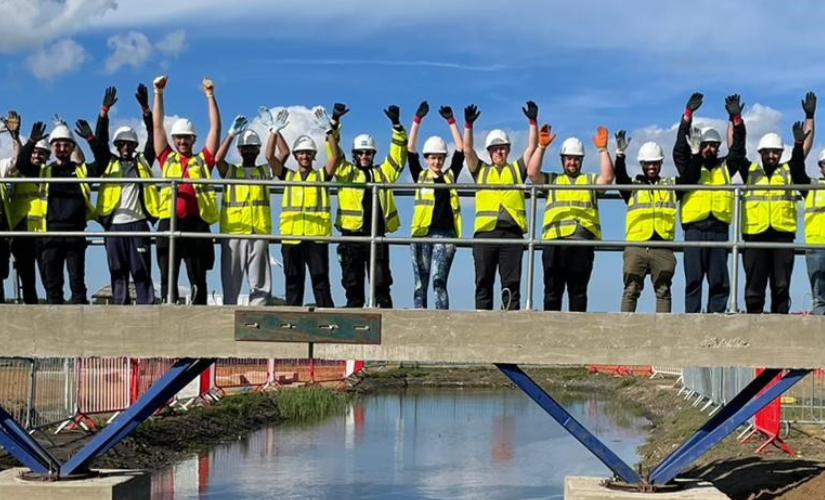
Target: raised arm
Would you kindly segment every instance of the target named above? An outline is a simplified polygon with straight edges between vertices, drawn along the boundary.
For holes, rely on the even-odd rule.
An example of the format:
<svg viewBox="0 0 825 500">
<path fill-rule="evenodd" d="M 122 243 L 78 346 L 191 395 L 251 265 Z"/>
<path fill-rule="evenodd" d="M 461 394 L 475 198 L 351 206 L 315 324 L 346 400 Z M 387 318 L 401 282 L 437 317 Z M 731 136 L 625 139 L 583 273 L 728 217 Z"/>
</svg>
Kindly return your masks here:
<svg viewBox="0 0 825 500">
<path fill-rule="evenodd" d="M 144 147 L 144 155 L 149 165 L 153 164 L 156 157 L 154 149 L 154 130 L 152 112 L 148 102 L 148 88 L 142 83 L 138 85 L 135 96 L 140 106 L 145 127 L 147 131 L 147 138 Z"/>
<path fill-rule="evenodd" d="M 703 94 L 697 92 L 692 94 L 686 104 L 684 112 L 681 119 L 673 149 L 673 157 L 676 168 L 680 176 L 690 167 L 691 156 L 689 144 L 687 142 L 686 137 L 689 133 L 692 125 L 692 116 L 701 106 L 703 102 Z"/>
<path fill-rule="evenodd" d="M 205 78 L 202 83 L 204 91 L 207 97 L 210 126 L 204 147 L 214 156 L 218 150 L 221 131 L 221 121 L 218 106 L 214 94 L 214 84 L 211 79 Z"/>
<path fill-rule="evenodd" d="M 797 122 L 793 126 L 792 130 L 794 139 L 794 147 L 791 158 L 788 163 L 791 171 L 792 182 L 795 184 L 811 184 L 811 179 L 807 174 L 805 168 L 804 145 L 811 134 L 807 127 L 807 123 Z M 805 191 L 802 196 L 805 196 Z"/>
<path fill-rule="evenodd" d="M 163 93 L 167 84 L 168 79 L 166 75 L 155 78 L 153 83 L 154 87 L 153 124 L 153 141 L 155 154 L 158 158 L 164 150 L 168 147 L 168 143 L 167 136 L 164 124 L 165 114 Z"/>
<path fill-rule="evenodd" d="M 529 121 L 528 130 L 528 143 L 523 156 L 524 164 L 528 163 L 537 147 L 538 141 L 537 119 L 538 113 L 538 107 L 534 101 L 527 101 L 526 106 L 522 110 Z"/>
<path fill-rule="evenodd" d="M 412 124 L 411 124 L 409 136 L 407 144 L 407 150 L 414 153 L 417 151 L 416 146 L 421 120 L 426 116 L 429 111 L 429 106 L 427 101 L 422 101 L 419 106 L 414 116 Z"/>
<path fill-rule="evenodd" d="M 465 155 L 465 159 L 468 170 L 472 174 L 478 169 L 479 159 L 474 147 L 473 127 L 474 123 L 478 118 L 480 114 L 476 105 L 472 104 L 464 108 L 465 120 L 465 127 L 463 139 L 463 150 Z"/>
<path fill-rule="evenodd" d="M 544 124 L 541 128 L 538 135 L 538 146 L 527 163 L 527 170 L 529 178 L 533 184 L 544 184 L 544 175 L 541 171 L 544 155 L 548 146 L 555 140 L 556 134 L 552 132 L 550 124 Z"/>
<path fill-rule="evenodd" d="M 744 138 L 741 145 L 742 149 L 734 154 L 733 150 L 737 145 L 737 125 L 743 124 L 742 113 L 745 104 L 741 102 L 740 94 L 733 94 L 725 98 L 725 107 L 729 117 L 729 121 L 726 136 L 729 153 L 726 161 L 730 176 L 734 175 L 739 167 L 739 163 L 744 157 L 746 153 L 745 151 Z M 741 130 L 744 134 L 744 125 Z M 733 162 L 730 160 L 733 154 Z"/>
<path fill-rule="evenodd" d="M 817 98 L 815 92 L 808 92 L 804 100 L 802 100 L 802 107 L 805 113 L 804 131 L 808 133 L 802 145 L 803 147 L 803 160 L 806 159 L 812 147 L 815 134 L 815 123 L 814 118 L 816 107 Z"/>
<path fill-rule="evenodd" d="M 608 141 L 609 133 L 607 128 L 603 126 L 598 126 L 596 134 L 592 139 L 594 145 L 597 149 L 600 159 L 600 172 L 597 178 L 596 183 L 600 185 L 608 185 L 613 183 L 615 174 L 613 162 L 608 150 Z"/>
<path fill-rule="evenodd" d="M 87 175 L 90 177 L 99 177 L 105 171 L 108 164 L 108 160 L 111 155 L 111 153 L 103 157 L 98 157 L 101 147 L 94 134 L 87 120 L 79 119 L 76 123 L 75 133 L 77 137 L 81 137 L 86 140 L 94 156 L 94 160 L 93 164 L 87 164 Z M 73 155 L 72 160 L 78 163 L 84 163 Z M 80 150 L 79 144 L 76 144 L 74 151 Z"/>
<path fill-rule="evenodd" d="M 333 177 L 338 166 L 341 162 L 342 156 L 337 137 L 333 130 L 330 127 L 325 133 L 329 151 L 331 153 L 328 157 L 325 167 L 326 172 L 329 178 Z"/>
<path fill-rule="evenodd" d="M 454 117 L 452 108 L 449 106 L 443 106 L 439 108 L 439 114 L 447 121 L 455 146 L 455 150 L 459 152 L 463 152 L 463 140 L 460 132 L 456 124 L 456 121 Z"/>
<path fill-rule="evenodd" d="M 16 167 L 17 157 L 19 156 L 22 145 L 21 145 L 19 132 L 21 125 L 21 119 L 18 113 L 13 110 L 9 110 L 7 117 L 0 117 L 0 119 L 8 132 L 12 141 L 13 149 L 13 156 L 9 159 L 8 168 L 2 175 L 8 176 L 16 171 Z"/>
<path fill-rule="evenodd" d="M 702 131 L 696 127 L 691 127 L 687 132 L 687 136 L 682 138 L 687 145 L 690 155 L 691 155 L 684 169 L 676 179 L 676 184 L 683 185 L 689 185 L 696 184 L 700 181 L 702 164 L 701 149 Z M 680 190 L 676 195 L 681 198 L 685 192 Z"/>
<path fill-rule="evenodd" d="M 40 177 L 40 166 L 32 164 L 31 156 L 37 142 L 45 137 L 46 124 L 42 122 L 35 122 L 32 127 L 28 141 L 20 148 L 16 162 L 16 167 L 21 174 L 26 177 Z"/>
<path fill-rule="evenodd" d="M 399 178 L 402 171 L 407 162 L 407 136 L 406 131 L 400 121 L 400 108 L 396 105 L 391 105 L 384 110 L 385 114 L 390 120 L 392 124 L 392 137 L 388 155 L 380 167 L 389 181 L 394 182 Z"/>
<path fill-rule="evenodd" d="M 95 130 L 93 140 L 87 140 L 91 149 L 96 162 L 99 166 L 101 173 L 107 167 L 112 155 L 109 146 L 109 127 L 110 121 L 108 115 L 109 111 L 117 101 L 116 87 L 110 87 L 106 89 L 100 111 L 98 116 Z M 77 123 L 78 129 L 78 133 L 84 132 L 80 119 Z"/>
<path fill-rule="evenodd" d="M 214 159 L 220 175 L 224 177 L 228 170 L 229 166 L 225 160 L 227 154 L 235 138 L 243 132 L 247 128 L 248 122 L 246 118 L 242 115 L 237 115 L 234 119 L 232 124 L 224 140 L 220 145 L 215 154 Z"/>
</svg>

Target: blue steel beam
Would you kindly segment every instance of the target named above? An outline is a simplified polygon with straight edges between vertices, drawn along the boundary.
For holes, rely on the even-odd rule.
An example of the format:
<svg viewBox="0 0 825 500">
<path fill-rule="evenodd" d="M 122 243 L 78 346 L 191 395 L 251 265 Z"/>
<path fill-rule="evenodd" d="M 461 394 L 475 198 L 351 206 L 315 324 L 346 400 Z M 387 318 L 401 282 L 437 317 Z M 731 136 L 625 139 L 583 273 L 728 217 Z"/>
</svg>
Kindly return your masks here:
<svg viewBox="0 0 825 500">
<path fill-rule="evenodd" d="M 722 423 L 709 433 L 690 445 L 677 457 L 664 466 L 658 468 L 651 476 L 650 483 L 664 485 L 673 479 L 683 470 L 772 401 L 778 397 L 807 375 L 812 370 L 790 370 L 776 383 L 731 415 Z"/>
<path fill-rule="evenodd" d="M 12 416 L 0 406 L 0 445 L 25 466 L 35 473 L 44 474 L 59 470 L 60 462 L 28 434 Z"/>
<path fill-rule="evenodd" d="M 185 358 L 180 360 L 143 395 L 132 405 L 97 435 L 83 448 L 61 467 L 59 475 L 64 476 L 87 469 L 92 460 L 105 453 L 117 444 L 157 410 L 165 404 L 191 381 L 214 363 L 215 359 L 195 359 Z"/>
<path fill-rule="evenodd" d="M 762 373 L 753 380 L 725 406 L 711 418 L 687 440 L 669 455 L 658 465 L 651 471 L 651 475 L 656 475 L 658 471 L 665 467 L 678 458 L 695 443 L 720 426 L 750 401 L 774 379 L 782 371 L 779 369 L 765 369 Z"/>
<path fill-rule="evenodd" d="M 586 447 L 589 451 L 626 483 L 633 484 L 642 484 L 642 479 L 634 470 L 580 423 L 515 364 L 495 364 L 499 369 L 514 383 L 540 406 L 564 428 L 570 434 Z"/>
</svg>

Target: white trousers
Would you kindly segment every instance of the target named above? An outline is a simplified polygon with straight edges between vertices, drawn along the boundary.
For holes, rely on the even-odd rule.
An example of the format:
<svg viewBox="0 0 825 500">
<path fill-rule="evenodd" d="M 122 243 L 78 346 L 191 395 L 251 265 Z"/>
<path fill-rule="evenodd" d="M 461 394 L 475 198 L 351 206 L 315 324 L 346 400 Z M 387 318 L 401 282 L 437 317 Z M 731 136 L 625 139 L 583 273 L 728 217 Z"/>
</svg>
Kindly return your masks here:
<svg viewBox="0 0 825 500">
<path fill-rule="evenodd" d="M 222 243 L 221 262 L 222 268 L 221 272 L 224 305 L 236 305 L 241 288 L 244 274 L 247 274 L 250 293 L 250 305 L 268 305 L 271 297 L 271 275 L 269 255 L 269 241 L 258 239 L 224 239 Z"/>
</svg>

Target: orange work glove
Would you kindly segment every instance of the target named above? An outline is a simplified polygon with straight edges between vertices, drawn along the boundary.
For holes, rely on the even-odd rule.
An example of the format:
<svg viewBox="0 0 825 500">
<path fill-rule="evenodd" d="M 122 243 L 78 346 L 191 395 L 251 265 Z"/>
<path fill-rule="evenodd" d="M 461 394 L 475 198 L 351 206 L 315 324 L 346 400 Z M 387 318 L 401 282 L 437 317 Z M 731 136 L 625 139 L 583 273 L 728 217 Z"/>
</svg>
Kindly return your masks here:
<svg viewBox="0 0 825 500">
<path fill-rule="evenodd" d="M 545 124 L 540 128 L 539 135 L 539 145 L 543 148 L 547 147 L 556 139 L 556 134 L 551 132 L 551 127 L 549 124 Z"/>
<path fill-rule="evenodd" d="M 598 126 L 596 134 L 592 139 L 595 146 L 599 151 L 606 150 L 608 145 L 608 129 L 603 126 Z"/>
</svg>

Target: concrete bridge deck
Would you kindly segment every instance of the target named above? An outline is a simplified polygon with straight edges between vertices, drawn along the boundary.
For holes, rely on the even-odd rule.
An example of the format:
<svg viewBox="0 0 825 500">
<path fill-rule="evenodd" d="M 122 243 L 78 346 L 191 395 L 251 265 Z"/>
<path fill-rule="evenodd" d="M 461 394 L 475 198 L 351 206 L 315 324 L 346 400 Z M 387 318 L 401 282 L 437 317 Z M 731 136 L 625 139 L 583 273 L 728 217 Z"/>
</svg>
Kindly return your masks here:
<svg viewBox="0 0 825 500">
<path fill-rule="evenodd" d="M 314 356 L 323 359 L 358 359 L 391 361 L 503 363 L 556 365 L 607 364 L 650 364 L 680 366 L 753 366 L 795 368 L 825 367 L 825 317 L 795 315 L 575 313 L 390 310 L 317 310 L 339 314 L 379 314 L 381 318 L 381 345 L 315 344 Z M 282 358 L 307 357 L 307 343 L 235 341 L 235 310 L 273 313 L 307 311 L 299 308 L 270 308 L 158 306 L 41 306 L 7 305 L 0 308 L 0 357 L 113 357 L 117 356 L 179 358 L 273 357 Z"/>
</svg>

